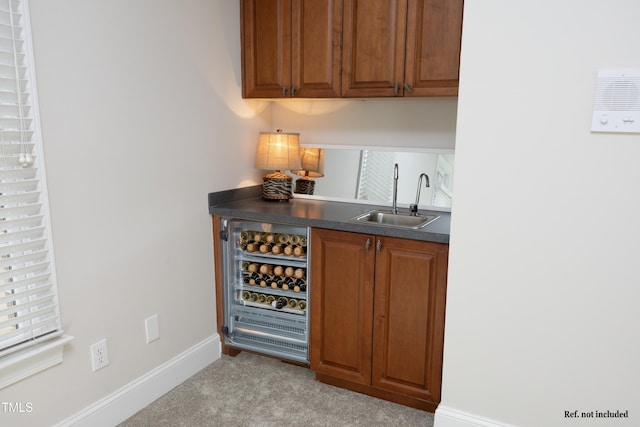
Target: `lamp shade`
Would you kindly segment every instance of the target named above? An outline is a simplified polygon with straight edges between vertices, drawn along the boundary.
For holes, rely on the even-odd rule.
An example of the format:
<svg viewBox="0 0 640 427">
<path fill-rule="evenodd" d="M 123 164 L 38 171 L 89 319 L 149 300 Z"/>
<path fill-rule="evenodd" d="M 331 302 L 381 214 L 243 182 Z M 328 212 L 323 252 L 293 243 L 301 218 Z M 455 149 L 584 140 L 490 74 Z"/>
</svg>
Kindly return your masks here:
<svg viewBox="0 0 640 427">
<path fill-rule="evenodd" d="M 267 170 L 289 170 L 301 168 L 299 140 L 299 133 L 285 133 L 280 130 L 275 133 L 260 132 L 259 136 L 258 147 L 255 165 L 257 168 Z"/>
<path fill-rule="evenodd" d="M 300 148 L 301 167 L 300 170 L 292 170 L 296 175 L 314 177 L 324 177 L 324 149 L 316 148 Z"/>
</svg>

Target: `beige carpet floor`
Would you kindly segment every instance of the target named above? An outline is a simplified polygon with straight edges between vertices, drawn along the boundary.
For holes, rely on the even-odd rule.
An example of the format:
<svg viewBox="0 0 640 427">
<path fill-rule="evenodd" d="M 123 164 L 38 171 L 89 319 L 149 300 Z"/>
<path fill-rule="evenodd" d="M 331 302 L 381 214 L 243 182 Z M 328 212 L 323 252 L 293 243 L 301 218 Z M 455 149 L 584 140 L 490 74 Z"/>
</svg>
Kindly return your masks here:
<svg viewBox="0 0 640 427">
<path fill-rule="evenodd" d="M 154 426 L 188 427 L 201 426 L 242 426 L 251 427 L 274 426 L 410 426 L 433 427 L 433 414 L 378 399 L 321 383 L 315 380 L 313 372 L 305 368 L 249 353 L 243 352 L 235 357 L 224 356 L 121 424 L 120 427 Z"/>
</svg>

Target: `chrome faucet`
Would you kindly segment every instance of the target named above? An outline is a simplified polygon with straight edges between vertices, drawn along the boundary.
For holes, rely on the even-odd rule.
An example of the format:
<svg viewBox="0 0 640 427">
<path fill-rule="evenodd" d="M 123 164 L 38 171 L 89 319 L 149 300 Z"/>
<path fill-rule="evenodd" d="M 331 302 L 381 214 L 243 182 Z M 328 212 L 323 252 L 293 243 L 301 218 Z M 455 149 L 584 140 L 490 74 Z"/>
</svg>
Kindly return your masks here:
<svg viewBox="0 0 640 427">
<path fill-rule="evenodd" d="M 398 176 L 399 178 L 398 169 L 398 165 L 397 162 L 394 166 L 394 172 L 393 177 L 394 181 L 393 188 L 393 193 L 392 208 L 391 213 L 394 214 L 398 214 L 397 201 L 397 194 Z"/>
<path fill-rule="evenodd" d="M 429 178 L 427 174 L 426 173 L 422 173 L 419 177 L 415 202 L 414 204 L 410 204 L 410 214 L 413 216 L 417 216 L 418 212 L 418 206 L 419 202 L 422 179 L 424 177 L 426 181 L 426 188 L 430 187 Z"/>
</svg>

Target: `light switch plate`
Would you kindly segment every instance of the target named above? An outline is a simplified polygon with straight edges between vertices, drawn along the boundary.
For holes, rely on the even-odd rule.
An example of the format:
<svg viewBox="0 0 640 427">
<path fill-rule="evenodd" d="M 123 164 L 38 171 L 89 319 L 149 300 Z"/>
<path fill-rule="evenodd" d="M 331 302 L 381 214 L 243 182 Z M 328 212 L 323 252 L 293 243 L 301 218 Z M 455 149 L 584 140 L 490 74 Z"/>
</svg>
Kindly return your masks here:
<svg viewBox="0 0 640 427">
<path fill-rule="evenodd" d="M 157 314 L 145 319 L 146 343 L 148 344 L 160 338 L 158 317 Z"/>
</svg>

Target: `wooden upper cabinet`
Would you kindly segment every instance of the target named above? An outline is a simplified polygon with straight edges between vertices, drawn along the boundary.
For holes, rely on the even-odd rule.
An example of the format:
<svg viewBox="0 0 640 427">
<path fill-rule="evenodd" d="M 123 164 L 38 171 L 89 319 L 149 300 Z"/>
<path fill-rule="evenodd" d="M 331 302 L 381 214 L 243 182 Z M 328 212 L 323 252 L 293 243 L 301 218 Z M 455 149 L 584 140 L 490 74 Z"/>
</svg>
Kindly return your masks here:
<svg viewBox="0 0 640 427">
<path fill-rule="evenodd" d="M 412 89 L 404 91 L 404 96 L 454 96 L 458 94 L 458 84 L 463 8 L 463 0 L 409 0 L 408 4 L 406 56 L 404 83 Z"/>
<path fill-rule="evenodd" d="M 291 81 L 291 0 L 241 0 L 242 71 L 243 77 L 243 96 L 248 98 L 255 97 L 276 98 L 285 96 Z"/>
<path fill-rule="evenodd" d="M 292 96 L 297 97 L 340 97 L 340 76 L 342 25 L 342 0 L 293 0 L 292 17 L 292 82 L 294 89 Z"/>
<path fill-rule="evenodd" d="M 404 76 L 404 60 L 407 6 L 407 0 L 345 0 L 344 9 L 342 72 L 342 95 L 346 97 L 374 97 L 395 96 L 396 84 L 402 84 Z"/>
<path fill-rule="evenodd" d="M 457 96 L 463 0 L 345 0 L 344 15 L 342 91 L 344 97 L 427 96 Z"/>
<path fill-rule="evenodd" d="M 342 17 L 342 0 L 241 0 L 243 98 L 319 97 L 340 97 L 340 68 Z"/>
<path fill-rule="evenodd" d="M 243 98 L 332 97 L 457 96 L 463 5 L 463 0 L 241 0 L 242 72 Z"/>
</svg>

